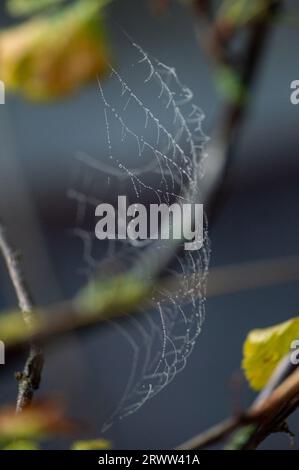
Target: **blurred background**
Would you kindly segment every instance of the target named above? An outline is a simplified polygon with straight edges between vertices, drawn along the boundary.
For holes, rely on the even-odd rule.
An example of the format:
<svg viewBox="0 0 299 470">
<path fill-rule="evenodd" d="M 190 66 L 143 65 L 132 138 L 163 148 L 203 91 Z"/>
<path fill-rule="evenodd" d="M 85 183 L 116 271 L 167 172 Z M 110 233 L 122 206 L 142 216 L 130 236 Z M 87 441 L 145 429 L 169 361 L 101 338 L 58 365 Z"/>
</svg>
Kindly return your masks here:
<svg viewBox="0 0 299 470">
<path fill-rule="evenodd" d="M 82 285 L 82 246 L 70 231 L 76 224 L 74 206 L 66 195 L 71 186 L 76 156 L 80 151 L 99 156 L 107 147 L 101 127 L 102 111 L 96 78 L 72 94 L 50 102 L 35 102 L 14 93 L 7 92 L 5 105 L 0 105 L 0 214 L 14 243 L 22 251 L 24 270 L 36 302 L 42 305 L 72 297 Z M 298 155 L 299 141 L 298 126 L 299 108 L 290 103 L 290 82 L 298 78 L 299 33 L 295 23 L 286 20 L 273 24 L 262 55 L 250 99 L 250 106 L 235 147 L 226 194 L 211 227 L 211 277 L 214 268 L 250 262 L 298 256 L 299 223 L 298 218 L 299 191 L 298 187 L 299 165 Z M 248 405 L 254 397 L 241 373 L 242 345 L 247 334 L 253 328 L 269 326 L 297 315 L 299 300 L 298 284 L 282 280 L 280 284 L 250 288 L 222 295 L 213 293 L 206 301 L 206 318 L 202 332 L 185 368 L 170 385 L 131 416 L 115 423 L 103 437 L 110 439 L 115 449 L 168 449 L 228 416 L 238 407 Z M 133 81 L 138 79 L 135 70 L 128 67 L 132 62 L 132 45 L 124 36 L 125 31 L 150 54 L 176 69 L 181 79 L 194 91 L 194 100 L 205 112 L 204 131 L 211 136 L 223 101 L 213 79 L 213 65 L 199 45 L 196 36 L 194 11 L 181 1 L 113 0 L 105 9 L 105 29 L 114 64 L 120 72 L 130 73 Z M 123 343 L 108 329 L 85 334 L 75 334 L 47 349 L 45 366 L 39 395 L 62 397 L 66 401 L 68 414 L 83 424 L 85 438 L 100 435 L 103 422 L 118 403 L 131 363 L 131 357 Z M 21 359 L 19 364 L 7 364 L 1 370 L 0 403 L 14 403 L 17 385 L 12 373 L 23 366 Z M 4 267 L 1 262 L 0 309 L 16 305 L 16 300 Z M 260 446 L 265 449 L 289 449 L 289 438 L 283 434 L 274 434 Z M 16 22 L 6 12 L 4 2 L 1 2 L 1 24 L 3 28 Z M 67 448 L 69 439 L 59 439 L 45 442 L 45 448 Z M 290 419 L 290 429 L 299 434 L 298 411 Z M 294 12 L 296 1 L 284 1 L 285 11 Z M 107 77 L 107 97 L 111 97 L 113 90 Z M 295 449 L 299 444 L 295 437 Z"/>
</svg>

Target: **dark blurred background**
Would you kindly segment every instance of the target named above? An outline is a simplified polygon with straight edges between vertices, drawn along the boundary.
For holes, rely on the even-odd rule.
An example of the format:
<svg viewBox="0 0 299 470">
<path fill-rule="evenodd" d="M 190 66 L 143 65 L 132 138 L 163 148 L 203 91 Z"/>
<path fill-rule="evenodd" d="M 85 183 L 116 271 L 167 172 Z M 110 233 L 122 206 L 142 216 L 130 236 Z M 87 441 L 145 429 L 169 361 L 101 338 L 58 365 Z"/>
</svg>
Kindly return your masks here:
<svg viewBox="0 0 299 470">
<path fill-rule="evenodd" d="M 76 153 L 80 150 L 99 155 L 104 145 L 98 128 L 101 112 L 96 81 L 72 97 L 46 105 L 34 104 L 9 94 L 5 106 L 0 106 L 0 213 L 15 243 L 23 253 L 25 272 L 37 302 L 43 304 L 71 297 L 83 283 L 79 270 L 83 260 L 81 247 L 68 230 L 74 226 L 74 213 L 67 196 Z M 248 115 L 235 153 L 229 195 L 210 232 L 212 251 L 210 267 L 289 256 L 298 255 L 299 224 L 298 220 L 299 188 L 298 131 L 299 108 L 290 104 L 290 82 L 298 78 L 299 30 L 281 23 L 274 27 L 261 62 Z M 254 398 L 244 380 L 241 387 L 235 385 L 240 369 L 243 342 L 249 329 L 271 325 L 297 315 L 299 302 L 298 284 L 293 283 L 280 284 L 207 299 L 206 319 L 202 333 L 185 369 L 170 385 L 133 415 L 115 423 L 106 435 L 117 449 L 160 449 L 172 447 L 229 415 L 240 402 L 244 406 Z M 130 369 L 130 357 L 109 329 L 66 338 L 46 351 L 46 363 L 39 395 L 64 396 L 71 416 L 88 425 L 84 437 L 98 435 L 109 411 L 113 410 L 124 385 L 122 381 Z M 182 80 L 194 91 L 195 99 L 206 114 L 205 131 L 209 134 L 214 124 L 220 102 L 211 75 L 211 68 L 196 41 L 191 12 L 178 2 L 173 1 L 163 16 L 154 15 L 145 0 L 117 0 L 107 7 L 108 29 L 117 68 L 122 72 L 132 60 L 132 46 L 124 38 L 122 27 L 139 44 L 153 55 L 177 69 Z M 16 384 L 11 373 L 22 366 L 22 361 L 1 368 L 0 403 L 13 403 L 16 396 Z M 1 262 L 0 308 L 15 305 L 15 297 L 5 270 Z M 276 434 L 264 442 L 261 448 L 282 449 L 290 448 L 287 435 Z M 290 419 L 290 430 L 299 433 L 298 411 Z M 66 439 L 45 444 L 50 448 L 63 448 L 69 443 Z M 1 6 L 1 22 L 4 26 L 8 21 Z M 285 2 L 291 9 L 297 2 Z"/>
</svg>

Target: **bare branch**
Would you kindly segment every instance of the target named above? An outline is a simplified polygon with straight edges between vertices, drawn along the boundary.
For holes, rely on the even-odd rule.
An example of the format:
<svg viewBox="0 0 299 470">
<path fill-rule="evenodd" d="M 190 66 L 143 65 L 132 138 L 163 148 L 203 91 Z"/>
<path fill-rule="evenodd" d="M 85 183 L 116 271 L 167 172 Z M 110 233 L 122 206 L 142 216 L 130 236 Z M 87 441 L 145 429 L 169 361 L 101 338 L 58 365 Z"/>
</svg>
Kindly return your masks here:
<svg viewBox="0 0 299 470">
<path fill-rule="evenodd" d="M 270 20 L 277 12 L 281 2 L 277 0 L 268 0 L 263 13 L 250 24 L 250 36 L 247 47 L 243 53 L 243 60 L 241 66 L 236 67 L 223 52 L 223 41 L 220 41 L 221 49 L 211 47 L 207 49 L 206 44 L 207 40 L 215 44 L 215 39 L 220 37 L 216 34 L 219 30 L 219 21 L 211 22 L 208 15 L 207 2 L 200 0 L 194 0 L 194 5 L 197 10 L 203 32 L 200 41 L 216 61 L 230 66 L 239 78 L 241 86 L 239 91 L 240 96 L 228 104 L 218 131 L 217 135 L 219 141 L 216 152 L 218 148 L 220 166 L 222 160 L 224 178 L 230 162 L 228 157 L 231 153 L 231 147 L 234 142 L 234 134 L 239 130 L 249 101 L 242 96 L 245 90 L 247 95 L 256 73 L 258 63 L 270 29 Z M 267 416 L 262 423 L 243 427 L 231 441 L 230 448 L 239 449 L 255 448 L 260 442 L 272 432 L 284 427 L 286 417 L 298 406 L 299 400 L 297 387 L 298 373 L 292 373 L 293 369 L 287 357 L 282 363 L 263 392 L 259 396 L 250 411 L 244 415 L 221 423 L 207 432 L 183 444 L 182 448 L 199 448 L 210 443 L 218 441 L 237 428 L 245 424 L 248 420 L 257 422 L 263 412 L 267 411 Z M 217 193 L 212 210 L 219 206 L 223 199 L 223 194 Z M 275 390 L 275 388 L 286 378 L 285 382 Z M 211 33 L 215 29 L 215 34 Z M 295 384 L 291 381 L 295 379 Z"/>
<path fill-rule="evenodd" d="M 12 247 L 8 239 L 2 223 L 0 221 L 0 249 L 2 253 L 19 302 L 19 306 L 22 312 L 23 319 L 28 331 L 30 333 L 33 327 L 32 317 L 33 303 L 31 294 L 26 284 L 17 253 Z M 44 360 L 42 351 L 37 343 L 31 341 L 29 354 L 22 372 L 17 373 L 16 377 L 19 383 L 18 388 L 18 393 L 16 411 L 20 412 L 31 403 L 34 393 L 39 387 Z"/>
<path fill-rule="evenodd" d="M 274 373 L 268 384 L 260 394 L 251 407 L 245 412 L 230 418 L 214 426 L 208 430 L 180 445 L 177 449 L 186 450 L 201 449 L 216 443 L 226 438 L 234 431 L 241 428 L 232 439 L 227 447 L 230 449 L 253 449 L 271 433 L 283 428 L 284 421 L 294 410 L 295 406 L 299 405 L 299 367 L 294 372 L 294 365 L 290 369 L 291 373 L 280 385 L 279 382 L 284 376 L 281 371 L 286 367 L 286 362 L 289 362 L 289 356 L 283 360 Z"/>
</svg>

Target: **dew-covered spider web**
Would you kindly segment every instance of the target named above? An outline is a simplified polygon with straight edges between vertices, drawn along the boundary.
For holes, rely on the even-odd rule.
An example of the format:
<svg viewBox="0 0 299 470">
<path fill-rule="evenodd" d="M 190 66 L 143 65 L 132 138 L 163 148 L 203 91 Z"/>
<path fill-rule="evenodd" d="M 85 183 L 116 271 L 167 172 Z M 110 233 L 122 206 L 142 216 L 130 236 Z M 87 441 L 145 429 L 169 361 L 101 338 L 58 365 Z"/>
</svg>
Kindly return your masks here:
<svg viewBox="0 0 299 470">
<path fill-rule="evenodd" d="M 141 203 L 145 205 L 178 202 L 201 202 L 200 194 L 203 162 L 207 138 L 202 129 L 203 114 L 200 108 L 194 104 L 192 91 L 181 83 L 174 68 L 169 67 L 146 53 L 139 45 L 132 43 L 133 64 L 121 73 L 111 66 L 108 80 L 98 82 L 99 138 L 105 143 L 96 156 L 81 152 L 78 156 L 78 169 L 75 180 L 69 194 L 76 205 L 77 217 L 75 235 L 82 241 L 84 272 L 88 280 L 96 276 L 106 278 L 113 274 L 126 271 L 133 266 L 154 242 L 156 256 L 162 256 L 163 244 L 149 240 L 136 240 L 98 241 L 95 236 L 95 208 L 99 203 L 108 202 L 117 205 L 117 195 L 127 195 L 128 204 Z M 135 412 L 167 386 L 185 366 L 202 328 L 204 317 L 205 287 L 209 261 L 209 245 L 205 220 L 203 247 L 199 250 L 191 251 L 180 249 L 173 253 L 173 261 L 166 266 L 165 273 L 177 281 L 177 287 L 159 289 L 159 294 L 149 307 L 124 320 L 111 322 L 116 332 L 125 340 L 131 356 L 131 366 L 127 373 L 127 381 L 117 407 L 106 420 L 103 430 L 109 428 L 114 422 Z"/>
</svg>

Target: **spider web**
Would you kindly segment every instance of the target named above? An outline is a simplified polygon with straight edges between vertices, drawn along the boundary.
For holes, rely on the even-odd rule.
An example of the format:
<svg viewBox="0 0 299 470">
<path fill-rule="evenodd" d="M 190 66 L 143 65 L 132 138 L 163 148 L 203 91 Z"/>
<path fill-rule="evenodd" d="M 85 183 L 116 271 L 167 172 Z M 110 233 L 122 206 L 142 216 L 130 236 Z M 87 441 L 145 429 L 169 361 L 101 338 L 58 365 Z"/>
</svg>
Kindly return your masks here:
<svg viewBox="0 0 299 470">
<path fill-rule="evenodd" d="M 174 69 L 149 56 L 138 44 L 132 43 L 133 52 L 136 56 L 127 79 L 111 66 L 108 94 L 100 81 L 98 82 L 100 103 L 102 112 L 101 129 L 106 138 L 106 148 L 103 154 L 96 157 L 83 152 L 78 155 L 79 170 L 74 184 L 68 195 L 75 201 L 77 216 L 75 235 L 82 241 L 83 251 L 84 273 L 88 278 L 112 275 L 133 266 L 152 241 L 128 240 L 100 242 L 95 238 L 94 228 L 95 224 L 94 213 L 95 207 L 109 197 L 113 201 L 118 194 L 126 194 L 130 202 L 154 203 L 191 202 L 200 202 L 200 183 L 202 176 L 202 167 L 207 139 L 202 129 L 203 113 L 199 107 L 194 104 L 192 91 L 181 83 Z M 160 289 L 158 298 L 153 300 L 151 309 L 141 310 L 140 315 L 128 317 L 125 321 L 112 321 L 114 328 L 126 341 L 131 351 L 131 366 L 124 391 L 118 405 L 103 426 L 103 432 L 115 422 L 135 412 L 167 386 L 184 367 L 200 333 L 204 319 L 205 286 L 209 262 L 209 243 L 207 233 L 207 224 L 205 219 L 203 246 L 200 250 L 190 251 L 179 250 L 174 256 L 174 262 L 165 270 L 167 274 L 178 280 L 180 289 Z M 165 247 L 155 240 L 155 250 L 158 257 Z"/>
</svg>

